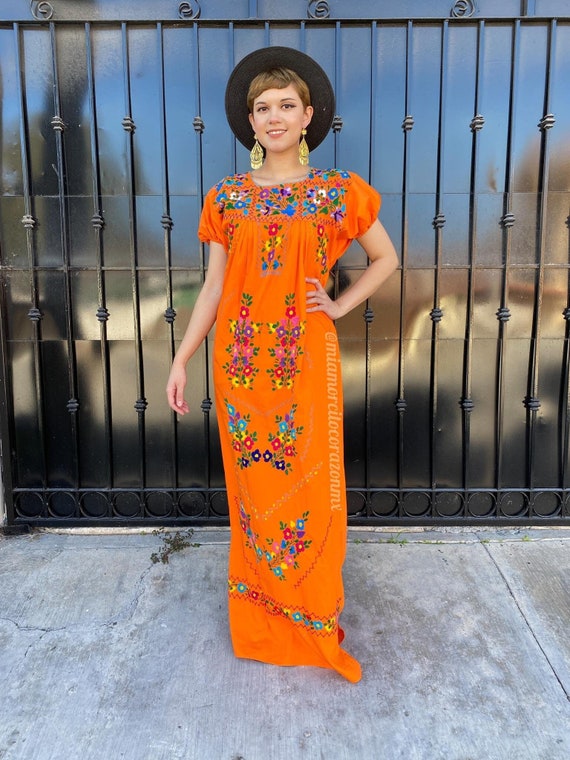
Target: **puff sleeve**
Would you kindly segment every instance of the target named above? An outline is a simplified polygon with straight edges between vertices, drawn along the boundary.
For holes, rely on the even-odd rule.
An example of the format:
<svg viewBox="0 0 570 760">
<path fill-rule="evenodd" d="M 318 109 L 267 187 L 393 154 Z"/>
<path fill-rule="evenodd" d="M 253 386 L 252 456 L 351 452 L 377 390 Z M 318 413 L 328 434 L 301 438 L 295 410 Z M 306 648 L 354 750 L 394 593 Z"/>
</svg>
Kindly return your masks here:
<svg viewBox="0 0 570 760">
<path fill-rule="evenodd" d="M 348 240 L 358 238 L 367 231 L 378 217 L 381 204 L 381 195 L 358 175 L 350 172 L 350 183 L 345 197 L 346 203 L 345 217 L 342 231 Z"/>
<path fill-rule="evenodd" d="M 217 203 L 217 198 L 219 190 L 219 186 L 215 186 L 210 189 L 205 198 L 198 228 L 198 237 L 200 241 L 206 243 L 215 242 L 221 244 L 227 251 L 227 239 L 224 231 L 223 218 L 223 204 Z"/>
</svg>

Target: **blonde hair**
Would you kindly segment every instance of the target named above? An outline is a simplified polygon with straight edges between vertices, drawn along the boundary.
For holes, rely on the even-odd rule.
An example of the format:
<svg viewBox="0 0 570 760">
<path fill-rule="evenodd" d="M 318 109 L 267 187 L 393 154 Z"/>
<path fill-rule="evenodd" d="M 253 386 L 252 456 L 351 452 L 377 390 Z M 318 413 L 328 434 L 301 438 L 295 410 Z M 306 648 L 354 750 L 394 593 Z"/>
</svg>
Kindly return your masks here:
<svg viewBox="0 0 570 760">
<path fill-rule="evenodd" d="M 266 90 L 274 88 L 278 89 L 282 89 L 292 84 L 294 85 L 305 109 L 311 105 L 310 91 L 305 81 L 294 71 L 287 68 L 278 67 L 259 73 L 252 81 L 249 88 L 247 96 L 247 101 L 248 111 L 252 113 L 255 100 Z"/>
</svg>

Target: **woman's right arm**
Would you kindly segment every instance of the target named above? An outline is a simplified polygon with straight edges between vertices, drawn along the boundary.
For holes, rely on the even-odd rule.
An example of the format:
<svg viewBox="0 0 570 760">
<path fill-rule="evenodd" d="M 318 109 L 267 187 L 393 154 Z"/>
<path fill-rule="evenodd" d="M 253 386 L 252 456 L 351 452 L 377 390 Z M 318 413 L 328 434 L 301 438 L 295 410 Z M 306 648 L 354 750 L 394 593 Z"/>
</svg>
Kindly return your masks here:
<svg viewBox="0 0 570 760">
<path fill-rule="evenodd" d="M 169 405 L 173 410 L 182 415 L 189 411 L 189 407 L 184 398 L 184 391 L 187 379 L 186 370 L 186 365 L 207 335 L 215 322 L 222 291 L 227 255 L 222 245 L 212 241 L 209 246 L 209 263 L 204 283 L 195 304 L 184 336 L 174 358 L 167 384 L 166 391 Z"/>
</svg>

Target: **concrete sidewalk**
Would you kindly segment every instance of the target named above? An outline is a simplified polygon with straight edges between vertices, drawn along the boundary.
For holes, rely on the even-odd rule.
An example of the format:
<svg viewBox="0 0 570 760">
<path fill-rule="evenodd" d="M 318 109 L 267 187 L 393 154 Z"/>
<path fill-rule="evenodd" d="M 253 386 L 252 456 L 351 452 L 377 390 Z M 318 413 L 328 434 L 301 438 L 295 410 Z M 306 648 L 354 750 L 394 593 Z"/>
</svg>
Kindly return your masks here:
<svg viewBox="0 0 570 760">
<path fill-rule="evenodd" d="M 0 760 L 283 760 L 293 758 L 324 760 L 568 760 L 570 753 L 570 529 L 488 531 L 460 530 L 393 532 L 351 529 L 345 572 L 346 606 L 343 618 L 347 649 L 363 663 L 363 680 L 354 686 L 333 672 L 310 668 L 279 668 L 233 658 L 227 630 L 226 591 L 227 530 L 195 530 L 192 545 L 170 555 L 167 565 L 150 559 L 165 547 L 164 536 L 129 531 L 43 532 L 0 539 Z"/>
</svg>

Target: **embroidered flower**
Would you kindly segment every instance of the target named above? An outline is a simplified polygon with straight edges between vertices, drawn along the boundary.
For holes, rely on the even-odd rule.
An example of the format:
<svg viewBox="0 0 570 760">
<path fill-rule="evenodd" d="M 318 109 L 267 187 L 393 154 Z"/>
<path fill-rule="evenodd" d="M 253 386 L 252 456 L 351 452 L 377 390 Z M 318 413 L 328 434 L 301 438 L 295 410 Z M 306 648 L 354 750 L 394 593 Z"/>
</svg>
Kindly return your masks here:
<svg viewBox="0 0 570 760">
<path fill-rule="evenodd" d="M 331 615 L 323 619 L 317 619 L 312 617 L 306 612 L 302 610 L 288 607 L 278 602 L 263 591 L 252 588 L 243 582 L 234 581 L 230 578 L 228 582 L 228 591 L 230 595 L 238 594 L 240 598 L 246 599 L 252 603 L 259 605 L 271 614 L 281 616 L 298 625 L 302 625 L 306 628 L 322 636 L 336 635 L 338 629 L 338 620 L 340 612 L 339 608 Z M 282 572 L 290 568 L 290 563 L 286 558 L 281 567 Z"/>
<path fill-rule="evenodd" d="M 282 228 L 280 224 L 274 222 L 264 227 L 268 236 L 262 245 L 261 265 L 262 273 L 265 274 L 277 273 L 283 265 L 281 258 L 281 250 L 283 241 Z"/>
<path fill-rule="evenodd" d="M 251 463 L 259 461 L 261 455 L 258 448 L 252 452 L 256 442 L 257 436 L 257 432 L 248 430 L 248 426 L 250 421 L 250 415 L 242 415 L 234 406 L 229 404 L 226 399 L 225 403 L 228 416 L 228 430 L 232 439 L 232 449 L 238 454 L 236 461 L 241 470 L 249 467 Z"/>
<path fill-rule="evenodd" d="M 297 406 L 294 403 L 288 413 L 283 416 L 276 415 L 275 420 L 277 432 L 268 434 L 268 441 L 273 451 L 272 460 L 266 459 L 276 469 L 287 474 L 292 473 L 293 461 L 297 454 L 296 446 L 297 436 L 302 434 L 303 430 L 302 426 L 298 427 L 295 423 L 295 414 Z M 297 530 L 296 522 L 292 522 L 289 528 L 292 530 Z"/>
<path fill-rule="evenodd" d="M 238 387 L 253 388 L 253 382 L 259 370 L 253 362 L 259 351 L 259 347 L 254 344 L 254 339 L 261 329 L 261 323 L 254 322 L 250 319 L 253 297 L 245 292 L 242 296 L 242 301 L 237 319 L 230 319 L 230 326 L 229 330 L 234 339 L 233 343 L 226 347 L 226 352 L 232 357 L 223 367 L 231 379 L 232 387 Z"/>
<path fill-rule="evenodd" d="M 299 372 L 298 359 L 303 354 L 299 340 L 305 329 L 305 324 L 297 315 L 294 294 L 287 294 L 285 301 L 285 307 L 284 318 L 277 322 L 269 323 L 269 332 L 275 335 L 278 340 L 273 348 L 269 348 L 269 353 L 274 359 L 273 367 L 266 370 L 271 377 L 273 389 L 292 388 L 294 379 Z"/>
<path fill-rule="evenodd" d="M 282 536 L 281 541 L 277 541 L 272 538 L 266 538 L 266 545 L 272 549 L 265 551 L 265 558 L 274 574 L 282 580 L 287 580 L 286 571 L 290 569 L 296 570 L 300 568 L 298 557 L 300 553 L 310 548 L 312 541 L 299 536 L 296 526 L 299 522 L 305 523 L 309 517 L 309 510 L 302 515 L 302 520 L 293 520 L 288 524 L 280 520 L 279 526 Z M 243 522 L 249 524 L 247 516 L 240 515 Z"/>
</svg>

